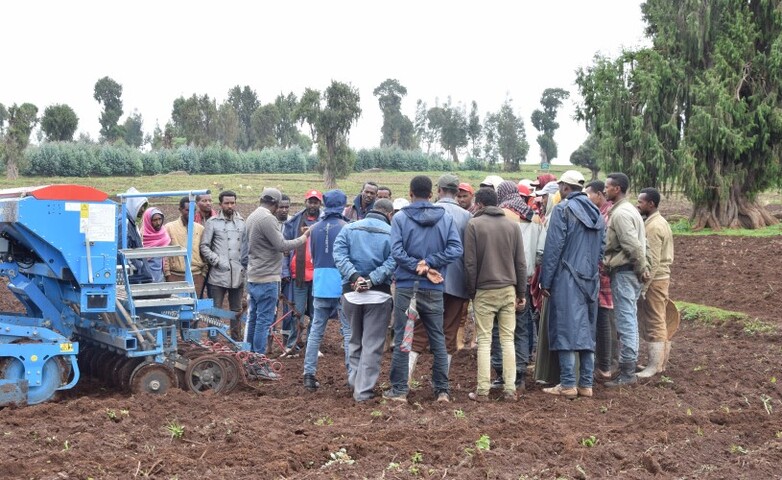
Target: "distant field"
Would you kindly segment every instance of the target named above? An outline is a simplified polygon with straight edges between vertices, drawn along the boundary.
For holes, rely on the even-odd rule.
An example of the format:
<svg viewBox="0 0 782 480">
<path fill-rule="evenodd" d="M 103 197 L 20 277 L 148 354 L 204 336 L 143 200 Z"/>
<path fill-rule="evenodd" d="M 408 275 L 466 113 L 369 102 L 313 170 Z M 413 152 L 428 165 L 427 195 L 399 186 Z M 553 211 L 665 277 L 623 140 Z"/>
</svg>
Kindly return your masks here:
<svg viewBox="0 0 782 480">
<path fill-rule="evenodd" d="M 0 179 L 0 188 L 5 188 L 68 183 L 92 186 L 113 195 L 125 191 L 132 186 L 143 192 L 199 189 L 208 188 L 214 193 L 224 189 L 237 191 L 240 203 L 248 203 L 255 202 L 262 188 L 268 186 L 275 187 L 287 194 L 298 204 L 307 190 L 314 188 L 319 190 L 323 190 L 323 177 L 317 173 L 309 174 L 261 174 L 205 175 L 165 174 L 153 176 L 131 177 L 23 177 L 13 182 L 6 179 Z M 349 195 L 358 193 L 365 181 L 374 181 L 380 185 L 388 186 L 395 197 L 407 196 L 410 178 L 420 174 L 427 175 L 435 181 L 445 172 L 410 172 L 383 171 L 354 173 L 345 179 L 338 179 L 338 186 Z M 494 172 L 505 179 L 517 182 L 523 178 L 533 179 L 543 172 L 538 170 L 536 165 L 523 165 L 521 172 Z M 470 182 L 475 188 L 491 172 L 471 171 L 458 171 L 453 173 L 462 181 Z M 558 176 L 563 172 L 574 167 L 554 165 L 549 172 Z M 586 178 L 591 178 L 588 170 L 579 169 L 584 173 Z"/>
</svg>

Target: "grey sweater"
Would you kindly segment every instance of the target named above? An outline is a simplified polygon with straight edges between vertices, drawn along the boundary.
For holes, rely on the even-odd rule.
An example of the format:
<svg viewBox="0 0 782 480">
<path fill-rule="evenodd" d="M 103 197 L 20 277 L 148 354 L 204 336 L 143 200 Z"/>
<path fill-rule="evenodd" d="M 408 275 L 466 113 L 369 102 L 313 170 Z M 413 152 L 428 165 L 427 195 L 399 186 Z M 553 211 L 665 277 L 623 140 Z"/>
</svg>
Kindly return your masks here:
<svg viewBox="0 0 782 480">
<path fill-rule="evenodd" d="M 281 278 L 280 274 L 282 265 L 283 253 L 294 249 L 307 241 L 307 237 L 301 236 L 292 240 L 285 240 L 281 232 L 277 218 L 266 208 L 262 206 L 256 209 L 246 220 L 246 227 L 247 237 L 244 243 L 246 247 L 243 252 L 243 262 L 247 267 L 247 278 L 249 282 L 256 283 L 279 282 Z"/>
</svg>

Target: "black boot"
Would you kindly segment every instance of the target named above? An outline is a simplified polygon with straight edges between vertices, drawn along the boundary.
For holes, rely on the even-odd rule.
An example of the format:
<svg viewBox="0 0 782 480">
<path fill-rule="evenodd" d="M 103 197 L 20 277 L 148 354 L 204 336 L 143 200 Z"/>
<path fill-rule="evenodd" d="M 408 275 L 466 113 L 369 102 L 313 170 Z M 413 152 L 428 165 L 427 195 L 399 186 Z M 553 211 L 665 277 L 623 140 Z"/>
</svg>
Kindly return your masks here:
<svg viewBox="0 0 782 480">
<path fill-rule="evenodd" d="M 492 383 L 490 387 L 493 390 L 504 389 L 503 369 L 496 367 L 494 368 L 496 375 L 496 377 Z"/>
<path fill-rule="evenodd" d="M 313 374 L 305 374 L 303 383 L 305 388 L 310 391 L 314 391 L 318 389 L 320 385 Z"/>
<path fill-rule="evenodd" d="M 518 394 L 524 393 L 526 389 L 525 384 L 525 378 L 526 369 L 519 371 L 517 369 L 515 381 L 516 390 Z"/>
<path fill-rule="evenodd" d="M 620 372 L 618 377 L 612 381 L 607 382 L 603 385 L 607 388 L 612 388 L 631 385 L 637 383 L 636 371 L 636 364 L 635 360 L 630 362 L 624 362 L 619 364 L 619 370 Z"/>
</svg>

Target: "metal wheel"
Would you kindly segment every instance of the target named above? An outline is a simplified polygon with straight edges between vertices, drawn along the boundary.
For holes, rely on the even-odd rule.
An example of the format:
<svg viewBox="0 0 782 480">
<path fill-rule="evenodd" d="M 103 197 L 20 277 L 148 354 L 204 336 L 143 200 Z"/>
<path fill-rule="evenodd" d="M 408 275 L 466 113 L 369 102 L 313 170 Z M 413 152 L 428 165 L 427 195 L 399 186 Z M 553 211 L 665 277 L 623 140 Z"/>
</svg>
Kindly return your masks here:
<svg viewBox="0 0 782 480">
<path fill-rule="evenodd" d="M 189 390 L 199 394 L 209 392 L 218 393 L 222 392 L 225 387 L 228 375 L 224 364 L 218 356 L 206 355 L 190 361 L 185 373 L 185 381 Z"/>
<path fill-rule="evenodd" d="M 130 392 L 130 382 L 131 376 L 134 371 L 143 361 L 141 358 L 126 358 L 122 364 L 121 362 L 117 377 L 117 385 L 123 392 Z"/>
<path fill-rule="evenodd" d="M 81 349 L 78 355 L 78 365 L 80 372 L 82 376 L 90 376 L 90 363 L 92 356 L 95 351 L 93 345 L 88 345 Z"/>
<path fill-rule="evenodd" d="M 131 375 L 129 384 L 130 390 L 133 394 L 144 394 L 163 395 L 172 387 L 176 387 L 177 383 L 176 376 L 172 369 L 162 364 L 154 362 L 144 362 L 135 368 Z"/>
<path fill-rule="evenodd" d="M 218 355 L 218 357 L 223 364 L 226 370 L 226 383 L 221 392 L 226 394 L 234 390 L 238 385 L 240 378 L 240 366 L 237 360 L 233 357 L 229 355 Z"/>
<path fill-rule="evenodd" d="M 42 376 L 40 385 L 28 385 L 27 405 L 31 405 L 41 403 L 47 401 L 52 398 L 57 390 L 62 384 L 61 378 L 64 374 L 60 367 L 61 363 L 55 358 L 49 358 L 44 364 L 41 370 Z M 13 357 L 7 357 L 0 360 L 0 378 L 6 380 L 17 381 L 25 378 L 24 364 L 18 359 Z"/>
<path fill-rule="evenodd" d="M 91 356 L 89 369 L 91 377 L 95 379 L 101 379 L 100 376 L 103 364 L 109 359 L 112 353 L 107 350 L 103 349 L 96 349 L 92 356 Z"/>
<path fill-rule="evenodd" d="M 104 381 L 108 386 L 113 387 L 119 387 L 119 382 L 118 373 L 120 368 L 124 363 L 125 359 L 124 355 L 118 354 L 114 354 L 107 363 L 103 371 Z"/>
</svg>

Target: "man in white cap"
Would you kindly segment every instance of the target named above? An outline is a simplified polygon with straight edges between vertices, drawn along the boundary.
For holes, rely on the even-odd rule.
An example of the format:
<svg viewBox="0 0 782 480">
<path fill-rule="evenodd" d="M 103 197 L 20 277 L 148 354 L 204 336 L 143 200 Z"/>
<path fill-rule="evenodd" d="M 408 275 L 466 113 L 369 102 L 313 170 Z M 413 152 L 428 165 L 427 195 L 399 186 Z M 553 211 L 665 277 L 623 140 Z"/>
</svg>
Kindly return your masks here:
<svg viewBox="0 0 782 480">
<path fill-rule="evenodd" d="M 580 396 L 591 397 L 593 377 L 599 282 L 598 267 L 601 256 L 605 234 L 605 222 L 600 212 L 583 191 L 584 177 L 580 172 L 572 170 L 564 173 L 557 182 L 563 200 L 551 210 L 543 258 L 540 286 L 543 296 L 549 298 L 548 317 L 548 348 L 558 354 L 560 366 L 560 383 L 554 387 L 542 389 L 545 393 L 573 398 Z M 581 362 L 577 387 L 575 371 L 576 354 Z"/>
<path fill-rule="evenodd" d="M 500 176 L 494 175 L 489 175 L 480 183 L 479 187 L 488 187 L 492 188 L 496 190 L 497 186 L 504 181 Z"/>
<path fill-rule="evenodd" d="M 247 242 L 246 255 L 243 261 L 247 269 L 248 289 L 250 296 L 252 318 L 248 318 L 247 333 L 247 341 L 252 343 L 252 351 L 265 354 L 270 327 L 274 321 L 278 299 L 281 268 L 283 252 L 292 250 L 306 242 L 309 235 L 308 229 L 295 239 L 285 240 L 279 229 L 278 221 L 275 215 L 278 205 L 282 198 L 281 192 L 273 188 L 265 188 L 261 194 L 259 206 L 246 220 Z M 267 377 L 276 378 L 275 374 L 267 369 Z"/>
</svg>

